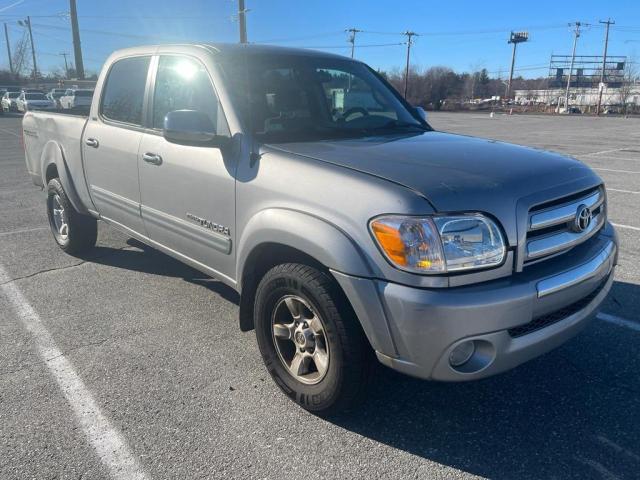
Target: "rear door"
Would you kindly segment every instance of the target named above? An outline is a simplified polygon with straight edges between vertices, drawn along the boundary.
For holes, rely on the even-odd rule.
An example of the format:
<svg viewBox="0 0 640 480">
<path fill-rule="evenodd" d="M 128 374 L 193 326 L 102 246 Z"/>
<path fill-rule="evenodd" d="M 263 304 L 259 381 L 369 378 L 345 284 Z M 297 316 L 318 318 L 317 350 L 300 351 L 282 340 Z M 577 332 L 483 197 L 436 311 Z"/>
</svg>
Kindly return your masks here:
<svg viewBox="0 0 640 480">
<path fill-rule="evenodd" d="M 235 271 L 231 254 L 235 223 L 235 170 L 236 160 L 229 151 L 224 153 L 218 148 L 207 146 L 194 146 L 170 143 L 161 135 L 165 116 L 170 111 L 186 109 L 202 111 L 209 116 L 219 135 L 229 135 L 229 130 L 212 81 L 204 65 L 195 58 L 173 54 L 159 56 L 157 70 L 150 95 L 149 127 L 140 147 L 139 162 L 142 215 L 148 235 L 155 242 L 214 270 L 220 274 L 233 278 Z"/>
<path fill-rule="evenodd" d="M 83 139 L 83 150 L 85 166 L 92 199 L 99 213 L 107 220 L 127 228 L 143 236 L 145 232 L 140 212 L 140 196 L 138 172 L 138 153 L 143 134 L 143 117 L 146 87 L 151 56 L 136 56 L 120 59 L 113 63 L 103 85 L 99 108 L 96 116 L 94 111 L 87 124 Z"/>
</svg>

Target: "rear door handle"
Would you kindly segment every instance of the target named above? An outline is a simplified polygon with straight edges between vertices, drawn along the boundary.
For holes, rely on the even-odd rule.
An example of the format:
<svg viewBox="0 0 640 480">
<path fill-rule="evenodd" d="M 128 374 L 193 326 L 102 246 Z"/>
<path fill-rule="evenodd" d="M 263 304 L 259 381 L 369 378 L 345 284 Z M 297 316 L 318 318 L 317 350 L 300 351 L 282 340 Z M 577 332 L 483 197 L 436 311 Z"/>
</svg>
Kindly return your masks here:
<svg viewBox="0 0 640 480">
<path fill-rule="evenodd" d="M 161 165 L 162 163 L 162 157 L 159 155 L 152 153 L 145 153 L 143 156 L 143 160 L 148 163 L 155 165 Z"/>
<path fill-rule="evenodd" d="M 86 145 L 94 148 L 98 148 L 99 144 L 98 140 L 94 138 L 87 138 L 85 141 Z"/>
</svg>

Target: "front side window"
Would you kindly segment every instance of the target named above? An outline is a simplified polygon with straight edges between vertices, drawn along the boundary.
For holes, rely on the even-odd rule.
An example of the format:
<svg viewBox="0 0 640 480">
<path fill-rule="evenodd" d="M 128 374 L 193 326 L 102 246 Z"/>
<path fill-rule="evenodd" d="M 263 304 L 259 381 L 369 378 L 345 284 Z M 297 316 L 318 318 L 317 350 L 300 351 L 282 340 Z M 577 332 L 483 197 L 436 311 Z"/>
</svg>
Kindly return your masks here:
<svg viewBox="0 0 640 480">
<path fill-rule="evenodd" d="M 134 125 L 142 125 L 142 116 L 144 96 L 150 57 L 131 57 L 116 61 L 112 66 L 106 80 L 100 108 L 100 112 L 105 118 Z"/>
<path fill-rule="evenodd" d="M 153 128 L 162 129 L 164 125 L 164 120 L 167 113 L 177 110 L 197 110 L 206 114 L 216 128 L 217 133 L 222 134 L 228 133 L 225 119 L 221 112 L 218 99 L 206 70 L 200 62 L 186 57 L 166 55 L 160 57 L 156 78 L 153 103 Z"/>
<path fill-rule="evenodd" d="M 396 134 L 401 132 L 414 133 L 430 129 L 409 110 L 392 90 L 378 76 L 362 63 L 338 58 L 317 58 L 283 54 L 248 58 L 244 61 L 223 61 L 222 67 L 225 72 L 234 102 L 244 119 L 256 135 L 263 140 L 280 142 Z"/>
</svg>

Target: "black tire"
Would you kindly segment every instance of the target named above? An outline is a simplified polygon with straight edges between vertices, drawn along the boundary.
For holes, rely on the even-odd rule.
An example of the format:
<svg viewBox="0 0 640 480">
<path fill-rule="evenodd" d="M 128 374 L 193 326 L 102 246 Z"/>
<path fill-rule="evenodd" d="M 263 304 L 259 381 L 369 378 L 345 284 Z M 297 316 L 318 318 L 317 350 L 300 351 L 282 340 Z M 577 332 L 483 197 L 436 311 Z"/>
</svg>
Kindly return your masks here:
<svg viewBox="0 0 640 480">
<path fill-rule="evenodd" d="M 368 385 L 370 374 L 375 363 L 370 346 L 354 313 L 334 280 L 324 273 L 307 265 L 290 263 L 276 266 L 267 272 L 259 283 L 255 299 L 254 318 L 257 341 L 266 367 L 276 384 L 286 395 L 305 409 L 320 415 L 332 415 L 351 408 L 363 400 Z M 294 295 L 302 299 L 318 314 L 324 327 L 323 339 L 325 338 L 330 353 L 326 372 L 318 383 L 310 385 L 299 381 L 288 369 L 278 352 L 272 326 L 278 305 L 287 297 Z"/>
<path fill-rule="evenodd" d="M 47 213 L 52 233 L 57 244 L 67 253 L 72 254 L 76 254 L 84 252 L 94 247 L 97 239 L 97 221 L 95 218 L 78 213 L 71 204 L 58 178 L 55 178 L 50 180 L 47 186 Z M 55 218 L 54 208 L 57 198 L 64 211 L 64 218 L 66 222 L 66 229 L 61 233 L 58 229 Z"/>
</svg>

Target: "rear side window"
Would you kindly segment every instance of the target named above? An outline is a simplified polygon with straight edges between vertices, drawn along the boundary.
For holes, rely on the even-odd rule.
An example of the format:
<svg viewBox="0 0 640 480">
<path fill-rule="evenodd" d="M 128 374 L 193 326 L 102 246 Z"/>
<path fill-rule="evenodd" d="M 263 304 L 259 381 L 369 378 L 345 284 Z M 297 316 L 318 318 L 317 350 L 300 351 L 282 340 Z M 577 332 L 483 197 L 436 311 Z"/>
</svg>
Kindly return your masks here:
<svg viewBox="0 0 640 480">
<path fill-rule="evenodd" d="M 108 119 L 136 125 L 142 125 L 143 102 L 150 57 L 133 57 L 123 59 L 115 62 L 110 69 L 105 85 L 100 108 L 101 114 Z"/>
<path fill-rule="evenodd" d="M 159 62 L 155 85 L 153 107 L 153 128 L 162 130 L 166 113 L 176 110 L 198 110 L 206 114 L 216 128 L 217 134 L 228 134 L 228 128 L 217 97 L 209 77 L 203 65 L 197 61 L 187 57 L 175 56 L 161 56 Z"/>
</svg>

